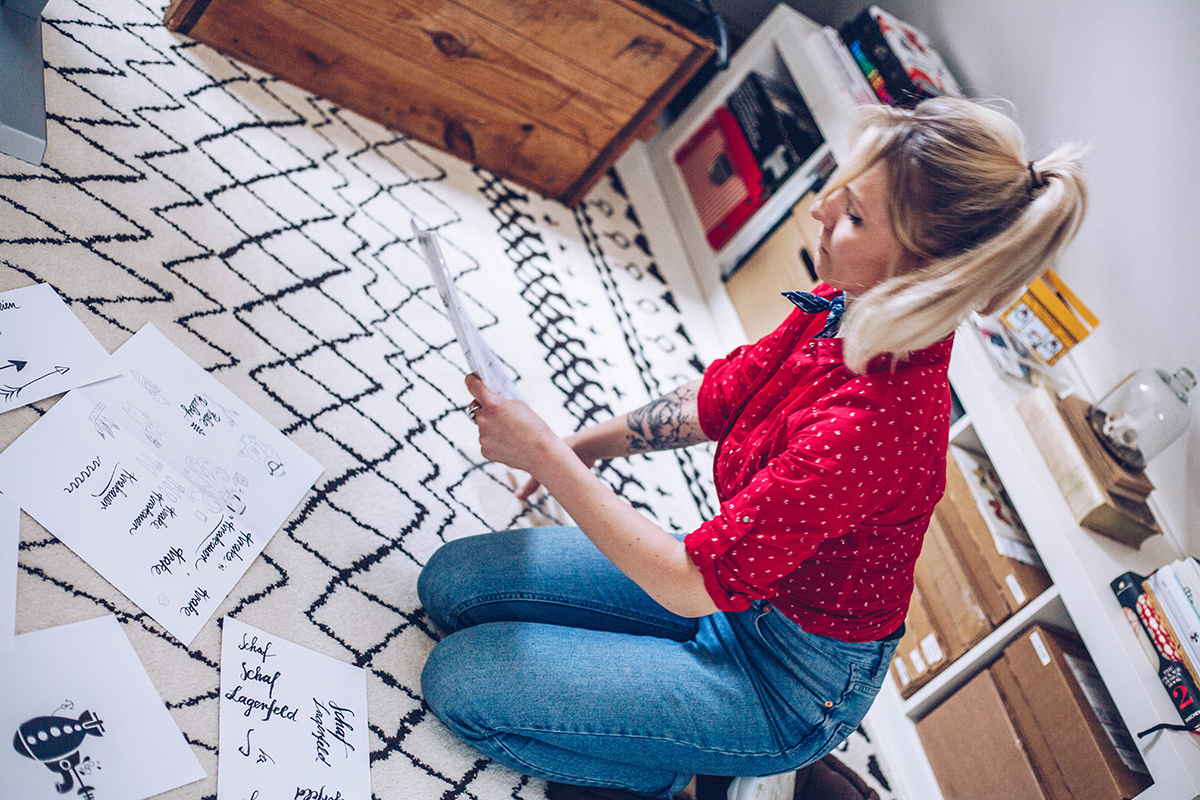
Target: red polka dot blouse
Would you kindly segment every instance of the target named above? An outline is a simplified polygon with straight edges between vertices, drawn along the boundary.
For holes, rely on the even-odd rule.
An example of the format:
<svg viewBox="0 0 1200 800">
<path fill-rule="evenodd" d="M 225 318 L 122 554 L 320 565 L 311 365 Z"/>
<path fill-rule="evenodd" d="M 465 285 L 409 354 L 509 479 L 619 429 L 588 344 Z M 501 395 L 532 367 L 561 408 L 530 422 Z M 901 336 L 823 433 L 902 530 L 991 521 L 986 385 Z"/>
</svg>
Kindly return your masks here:
<svg viewBox="0 0 1200 800">
<path fill-rule="evenodd" d="M 953 336 L 896 363 L 885 357 L 873 360 L 866 375 L 856 375 L 843 364 L 840 339 L 815 339 L 828 313 L 807 314 L 798 309 L 773 333 L 713 363 L 706 371 L 699 395 L 700 425 L 717 446 L 713 473 L 720 502 L 720 513 L 686 537 L 685 544 L 719 609 L 742 611 L 762 598 L 810 632 L 847 641 L 875 641 L 895 631 L 905 618 L 913 585 L 913 569 L 934 507 L 944 492 L 950 409 L 948 368 Z M 814 293 L 827 297 L 837 293 L 823 284 Z"/>
</svg>

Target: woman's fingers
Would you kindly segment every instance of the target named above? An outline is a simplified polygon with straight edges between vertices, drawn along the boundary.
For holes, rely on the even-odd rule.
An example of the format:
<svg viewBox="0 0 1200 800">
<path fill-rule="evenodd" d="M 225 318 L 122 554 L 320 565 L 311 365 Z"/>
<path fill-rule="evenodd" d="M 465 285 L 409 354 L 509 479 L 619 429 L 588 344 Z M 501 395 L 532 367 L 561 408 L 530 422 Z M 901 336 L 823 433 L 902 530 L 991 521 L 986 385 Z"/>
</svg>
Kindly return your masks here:
<svg viewBox="0 0 1200 800">
<path fill-rule="evenodd" d="M 516 499 L 523 501 L 529 499 L 541 486 L 540 482 L 534 478 L 530 478 L 516 493 Z"/>
</svg>

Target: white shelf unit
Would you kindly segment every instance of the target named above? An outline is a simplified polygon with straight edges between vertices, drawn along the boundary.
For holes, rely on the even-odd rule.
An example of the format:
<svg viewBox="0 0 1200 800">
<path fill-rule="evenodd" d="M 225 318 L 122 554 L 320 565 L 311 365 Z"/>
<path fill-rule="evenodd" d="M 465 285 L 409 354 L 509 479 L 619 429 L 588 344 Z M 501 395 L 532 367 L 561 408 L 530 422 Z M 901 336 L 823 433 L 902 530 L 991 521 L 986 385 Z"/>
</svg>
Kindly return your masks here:
<svg viewBox="0 0 1200 800">
<path fill-rule="evenodd" d="M 826 65 L 813 55 L 818 43 L 809 39 L 822 28 L 785 5 L 778 6 L 736 52 L 728 66 L 689 105 L 680 117 L 653 137 L 646 146 L 652 170 L 704 294 L 709 298 L 721 291 L 721 276 L 738 264 L 816 181 L 818 166 L 831 152 L 837 160 L 844 160 L 852 100 L 830 88 Z M 675 160 L 675 153 L 704 125 L 751 71 L 794 85 L 804 98 L 826 141 L 755 213 L 718 252 L 711 250 Z"/>
<path fill-rule="evenodd" d="M 1030 387 L 999 374 L 974 332 L 966 327 L 957 334 L 949 378 L 968 415 L 953 426 L 952 441 L 988 453 L 1055 584 L 909 698 L 902 699 L 890 678 L 869 716 L 900 800 L 943 800 L 915 729 L 915 722 L 994 660 L 1033 621 L 1073 630 L 1083 639 L 1127 726 L 1133 733 L 1163 722 L 1178 722 L 1177 714 L 1109 587 L 1110 580 L 1129 570 L 1145 575 L 1182 555 L 1169 535 L 1152 537 L 1135 550 L 1078 526 L 1016 408 L 1016 402 Z M 647 217 L 664 230 L 651 229 L 657 256 L 667 262 L 690 266 L 719 340 L 728 347 L 746 340 L 720 276 L 756 244 L 809 187 L 811 160 L 716 254 L 709 248 L 673 158 L 675 151 L 699 128 L 751 70 L 790 80 L 802 93 L 836 158 L 845 161 L 852 101 L 839 90 L 813 39 L 821 27 L 781 4 L 735 54 L 728 71 L 719 74 L 678 119 L 643 147 L 635 146 L 618 166 L 636 208 L 647 207 Z M 1185 800 L 1200 798 L 1200 736 L 1165 731 L 1137 741 L 1155 783 L 1136 800 Z"/>
<path fill-rule="evenodd" d="M 1082 637 L 1128 728 L 1135 733 L 1159 722 L 1178 722 L 1177 714 L 1109 586 L 1111 580 L 1129 569 L 1144 575 L 1181 556 L 1168 536 L 1154 536 L 1136 550 L 1078 526 L 1018 412 L 1015 403 L 1030 387 L 1000 375 L 974 333 L 965 327 L 957 335 L 949 376 L 968 416 L 955 424 L 955 443 L 986 450 L 1055 584 L 908 699 L 902 699 L 890 679 L 869 715 L 903 800 L 939 800 L 942 796 L 915 731 L 915 723 L 946 697 L 995 660 L 1006 646 L 1033 620 L 1074 630 Z M 1200 796 L 1200 740 L 1192 734 L 1162 731 L 1137 742 L 1155 782 L 1137 800 L 1186 800 Z"/>
</svg>

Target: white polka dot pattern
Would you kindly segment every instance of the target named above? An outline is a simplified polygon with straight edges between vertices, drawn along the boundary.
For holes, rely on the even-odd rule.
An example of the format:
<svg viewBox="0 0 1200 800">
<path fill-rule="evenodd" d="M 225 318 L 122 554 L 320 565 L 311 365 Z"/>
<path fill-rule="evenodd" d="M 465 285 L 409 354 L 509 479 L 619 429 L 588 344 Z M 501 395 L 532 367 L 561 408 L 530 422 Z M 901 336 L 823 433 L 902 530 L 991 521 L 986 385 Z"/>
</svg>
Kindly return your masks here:
<svg viewBox="0 0 1200 800">
<path fill-rule="evenodd" d="M 688 536 L 685 543 L 718 607 L 732 611 L 747 609 L 754 599 L 764 599 L 811 632 L 853 642 L 878 639 L 896 629 L 904 619 L 912 589 L 912 571 L 934 506 L 944 493 L 950 402 L 947 372 L 953 337 L 894 363 L 884 356 L 872 362 L 866 375 L 851 373 L 842 360 L 840 339 L 812 339 L 823 328 L 825 313 L 809 314 L 796 310 L 774 333 L 709 365 L 699 396 L 701 426 L 718 443 L 713 473 L 721 504 L 720 513 Z M 816 294 L 833 293 L 823 285 Z"/>
</svg>

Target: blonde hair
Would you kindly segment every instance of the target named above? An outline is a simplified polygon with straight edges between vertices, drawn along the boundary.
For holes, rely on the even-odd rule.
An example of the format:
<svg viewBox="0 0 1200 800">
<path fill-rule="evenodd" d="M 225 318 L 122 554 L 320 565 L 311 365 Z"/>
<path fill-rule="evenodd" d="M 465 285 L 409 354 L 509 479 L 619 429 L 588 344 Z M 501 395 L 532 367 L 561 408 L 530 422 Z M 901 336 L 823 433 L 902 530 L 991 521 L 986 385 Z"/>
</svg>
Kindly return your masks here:
<svg viewBox="0 0 1200 800">
<path fill-rule="evenodd" d="M 924 100 L 911 111 L 877 105 L 859 108 L 852 156 L 832 177 L 817 199 L 823 199 L 881 162 L 886 168 L 886 199 L 892 229 L 901 246 L 917 257 L 920 266 L 897 275 L 895 262 L 889 277 L 850 303 L 841 327 L 845 362 L 853 371 L 864 373 L 870 360 L 881 353 L 901 358 L 945 338 L 972 310 L 988 314 L 1004 309 L 1029 282 L 1053 266 L 1082 223 L 1088 199 L 1079 159 L 1085 148 L 1067 144 L 1037 162 L 1026 161 L 1024 138 L 1016 124 L 1002 113 L 975 102 L 954 98 Z"/>
</svg>

